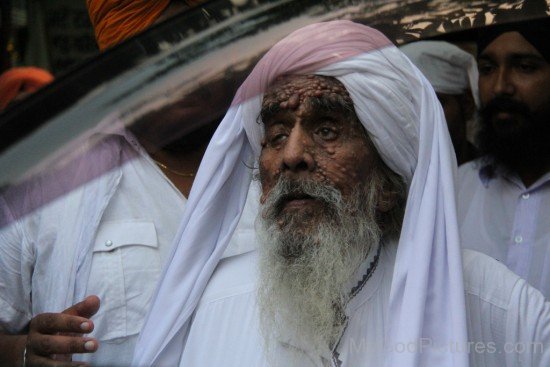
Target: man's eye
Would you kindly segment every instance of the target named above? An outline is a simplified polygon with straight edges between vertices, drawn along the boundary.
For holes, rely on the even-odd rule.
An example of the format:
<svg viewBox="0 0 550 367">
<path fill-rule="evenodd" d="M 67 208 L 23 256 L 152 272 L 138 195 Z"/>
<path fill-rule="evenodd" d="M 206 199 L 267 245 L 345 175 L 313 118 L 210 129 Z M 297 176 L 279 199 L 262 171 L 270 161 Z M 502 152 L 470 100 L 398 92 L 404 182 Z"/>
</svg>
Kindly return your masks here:
<svg viewBox="0 0 550 367">
<path fill-rule="evenodd" d="M 527 63 L 523 62 L 525 63 L 520 63 L 517 65 L 517 69 L 524 73 L 529 73 L 533 72 L 537 70 L 537 65 L 531 63 Z"/>
<path fill-rule="evenodd" d="M 491 73 L 493 71 L 494 67 L 492 64 L 488 63 L 482 63 L 478 64 L 478 70 L 480 75 L 487 75 Z"/>
<path fill-rule="evenodd" d="M 326 127 L 322 127 L 318 129 L 317 129 L 316 133 L 323 139 L 326 140 L 330 140 L 334 139 L 338 136 L 337 131 L 333 128 Z"/>
<path fill-rule="evenodd" d="M 270 145 L 276 145 L 281 143 L 282 142 L 287 138 L 287 134 L 283 133 L 276 133 L 278 134 L 273 134 L 270 136 L 269 141 Z"/>
</svg>

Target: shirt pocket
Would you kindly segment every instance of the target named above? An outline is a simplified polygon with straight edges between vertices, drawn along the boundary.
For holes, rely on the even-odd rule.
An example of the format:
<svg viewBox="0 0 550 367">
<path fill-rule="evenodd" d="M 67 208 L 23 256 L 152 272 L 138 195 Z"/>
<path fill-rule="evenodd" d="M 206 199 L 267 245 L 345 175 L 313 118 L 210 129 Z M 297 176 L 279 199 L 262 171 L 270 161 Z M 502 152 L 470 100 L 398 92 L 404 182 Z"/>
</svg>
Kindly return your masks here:
<svg viewBox="0 0 550 367">
<path fill-rule="evenodd" d="M 95 240 L 87 294 L 94 294 L 100 297 L 101 303 L 100 311 L 93 317 L 95 327 L 93 335 L 100 340 L 109 340 L 126 337 L 140 332 L 150 300 L 160 273 L 160 260 L 156 230 L 153 222 L 132 222 L 112 221 L 101 223 Z"/>
</svg>

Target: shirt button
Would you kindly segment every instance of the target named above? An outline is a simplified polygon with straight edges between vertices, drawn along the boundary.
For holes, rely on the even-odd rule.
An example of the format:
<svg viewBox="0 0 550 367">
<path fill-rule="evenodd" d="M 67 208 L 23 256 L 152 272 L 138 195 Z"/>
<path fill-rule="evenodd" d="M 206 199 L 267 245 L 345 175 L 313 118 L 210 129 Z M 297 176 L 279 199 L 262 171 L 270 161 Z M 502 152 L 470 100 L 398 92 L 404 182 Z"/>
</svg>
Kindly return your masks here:
<svg viewBox="0 0 550 367">
<path fill-rule="evenodd" d="M 522 236 L 516 236 L 514 240 L 516 244 L 522 243 L 523 239 Z"/>
<path fill-rule="evenodd" d="M 111 240 L 107 240 L 105 243 L 105 246 L 109 247 L 113 245 L 113 242 Z"/>
<path fill-rule="evenodd" d="M 528 193 L 526 193 L 522 195 L 522 197 L 525 201 L 526 200 L 530 197 L 530 194 Z"/>
</svg>

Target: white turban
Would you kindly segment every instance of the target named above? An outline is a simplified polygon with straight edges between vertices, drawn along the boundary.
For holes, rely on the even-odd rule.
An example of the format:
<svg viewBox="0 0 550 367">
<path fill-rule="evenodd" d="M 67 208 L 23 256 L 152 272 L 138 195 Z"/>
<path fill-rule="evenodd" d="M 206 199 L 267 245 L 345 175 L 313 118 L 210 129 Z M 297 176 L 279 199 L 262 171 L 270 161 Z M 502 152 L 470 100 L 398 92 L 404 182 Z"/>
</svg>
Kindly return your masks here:
<svg viewBox="0 0 550 367">
<path fill-rule="evenodd" d="M 177 365 L 193 313 L 202 293 L 234 231 L 243 208 L 252 175 L 247 165 L 258 158 L 263 127 L 257 122 L 263 94 L 277 76 L 285 74 L 315 74 L 333 76 L 343 83 L 353 100 L 357 114 L 385 163 L 405 179 L 410 189 L 398 248 L 390 295 L 388 342 L 388 366 L 467 366 L 467 354 L 458 352 L 450 354 L 448 345 L 466 345 L 466 316 L 455 204 L 454 179 L 456 164 L 442 109 L 432 88 L 415 66 L 381 33 L 368 27 L 348 21 L 336 21 L 310 25 L 293 33 L 275 45 L 260 61 L 238 91 L 232 106 L 218 128 L 205 154 L 192 189 L 174 250 L 166 268 L 136 348 L 134 365 Z M 424 348 L 421 353 L 398 353 L 400 343 L 418 345 L 425 337 L 442 348 Z"/>
<path fill-rule="evenodd" d="M 456 46 L 446 42 L 440 41 L 420 41 L 405 45 L 400 48 L 403 53 L 417 66 L 430 82 L 436 92 L 453 95 L 462 94 L 470 90 L 474 99 L 476 106 L 479 107 L 478 84 L 478 72 L 476 60 L 472 55 Z"/>
</svg>

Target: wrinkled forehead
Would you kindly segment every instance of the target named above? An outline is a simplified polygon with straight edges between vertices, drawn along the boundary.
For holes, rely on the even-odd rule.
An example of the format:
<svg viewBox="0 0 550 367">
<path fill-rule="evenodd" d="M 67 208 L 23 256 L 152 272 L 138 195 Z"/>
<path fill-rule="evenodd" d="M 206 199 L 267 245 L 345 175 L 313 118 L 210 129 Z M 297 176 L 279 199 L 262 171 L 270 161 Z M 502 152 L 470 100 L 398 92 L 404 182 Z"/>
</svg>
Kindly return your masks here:
<svg viewBox="0 0 550 367">
<path fill-rule="evenodd" d="M 268 111 L 293 110 L 297 109 L 301 104 L 317 100 L 323 106 L 329 107 L 336 110 L 341 109 L 349 112 L 353 111 L 353 102 L 348 92 L 343 84 L 335 78 L 331 77 L 315 75 L 288 75 L 278 77 L 273 84 L 269 87 L 264 95 L 262 102 L 262 114 L 265 115 Z"/>
</svg>

